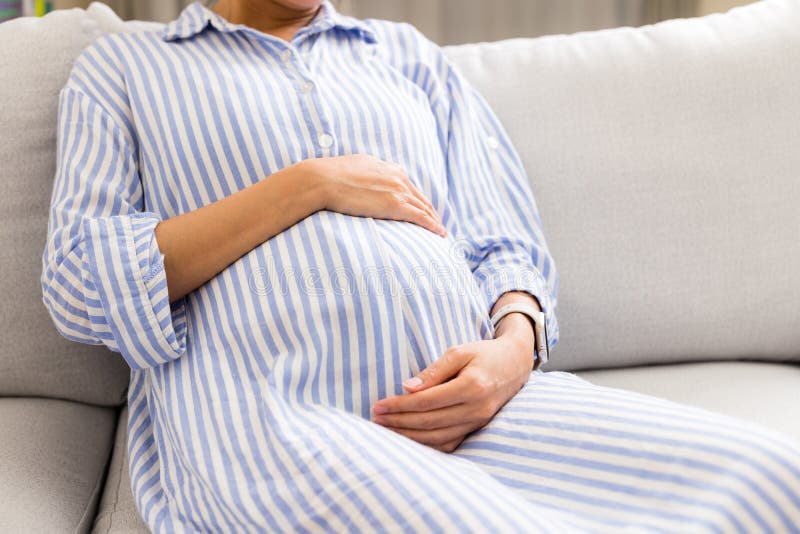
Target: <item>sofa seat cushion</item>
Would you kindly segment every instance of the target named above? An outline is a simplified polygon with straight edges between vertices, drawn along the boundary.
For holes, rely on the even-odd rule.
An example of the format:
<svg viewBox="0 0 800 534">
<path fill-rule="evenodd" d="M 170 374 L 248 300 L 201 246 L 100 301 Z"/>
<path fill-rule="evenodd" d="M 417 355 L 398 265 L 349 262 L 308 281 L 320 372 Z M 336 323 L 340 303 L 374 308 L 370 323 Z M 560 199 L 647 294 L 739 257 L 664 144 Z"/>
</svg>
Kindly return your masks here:
<svg viewBox="0 0 800 534">
<path fill-rule="evenodd" d="M 752 421 L 782 433 L 800 442 L 800 365 L 750 362 L 713 362 L 673 365 L 648 366 L 580 372 L 576 374 L 597 385 L 624 389 L 664 398 Z"/>
<path fill-rule="evenodd" d="M 38 398 L 0 398 L 0 424 L 3 434 L 0 444 L 0 532 L 89 532 L 104 483 L 105 471 L 113 445 L 114 431 L 118 409 L 98 407 L 69 401 Z"/>
<path fill-rule="evenodd" d="M 128 470 L 127 453 L 127 433 L 128 411 L 127 406 L 122 409 L 119 417 L 112 458 L 110 463 L 104 492 L 99 507 L 92 532 L 96 534 L 147 534 L 149 530 L 139 515 L 134 502 Z"/>
</svg>

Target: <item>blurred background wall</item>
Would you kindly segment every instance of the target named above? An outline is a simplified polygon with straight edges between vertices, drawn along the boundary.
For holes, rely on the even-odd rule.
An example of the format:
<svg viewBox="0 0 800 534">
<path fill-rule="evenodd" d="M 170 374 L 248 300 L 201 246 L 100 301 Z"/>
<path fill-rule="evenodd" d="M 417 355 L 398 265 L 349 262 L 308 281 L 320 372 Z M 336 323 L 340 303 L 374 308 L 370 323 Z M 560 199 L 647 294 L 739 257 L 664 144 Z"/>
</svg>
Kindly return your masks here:
<svg viewBox="0 0 800 534">
<path fill-rule="evenodd" d="M 699 16 L 749 3 L 753 0 L 463 0 L 340 0 L 339 7 L 340 11 L 362 18 L 372 17 L 411 22 L 430 38 L 442 45 L 495 40 L 514 37 L 533 37 L 546 34 L 568 33 L 627 25 L 637 26 L 671 18 Z M 123 19 L 170 21 L 192 0 L 105 0 Z M 52 0 L 53 8 L 87 7 L 89 0 Z"/>
</svg>

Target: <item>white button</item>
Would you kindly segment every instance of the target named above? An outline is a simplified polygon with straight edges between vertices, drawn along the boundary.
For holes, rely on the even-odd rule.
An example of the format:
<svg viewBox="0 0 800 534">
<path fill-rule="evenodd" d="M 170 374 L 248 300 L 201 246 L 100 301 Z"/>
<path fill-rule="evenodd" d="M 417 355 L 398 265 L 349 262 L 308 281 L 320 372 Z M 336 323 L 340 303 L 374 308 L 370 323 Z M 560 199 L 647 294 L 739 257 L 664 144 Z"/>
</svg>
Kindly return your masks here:
<svg viewBox="0 0 800 534">
<path fill-rule="evenodd" d="M 310 93 L 313 89 L 314 85 L 310 82 L 306 82 L 302 84 L 300 89 L 302 93 L 306 94 Z"/>
<path fill-rule="evenodd" d="M 319 145 L 323 148 L 329 148 L 333 143 L 333 137 L 327 134 L 323 134 L 325 133 L 319 135 L 318 140 Z"/>
<path fill-rule="evenodd" d="M 495 137 L 491 136 L 486 139 L 486 141 L 488 146 L 492 149 L 496 149 L 500 146 L 499 142 Z"/>
<path fill-rule="evenodd" d="M 292 58 L 293 55 L 291 50 L 288 49 L 281 52 L 280 56 L 283 62 L 289 62 L 293 59 Z"/>
</svg>

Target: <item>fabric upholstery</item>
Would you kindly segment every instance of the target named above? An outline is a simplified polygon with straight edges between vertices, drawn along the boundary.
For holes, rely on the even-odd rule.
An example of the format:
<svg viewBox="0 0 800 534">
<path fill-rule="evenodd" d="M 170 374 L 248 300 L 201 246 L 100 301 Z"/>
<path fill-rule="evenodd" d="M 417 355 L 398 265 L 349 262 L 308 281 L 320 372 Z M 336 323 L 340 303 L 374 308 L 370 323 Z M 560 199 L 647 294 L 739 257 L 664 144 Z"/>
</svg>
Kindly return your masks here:
<svg viewBox="0 0 800 534">
<path fill-rule="evenodd" d="M 756 362 L 720 362 L 679 364 L 585 371 L 576 374 L 597 385 L 624 389 L 668 399 L 755 422 L 783 433 L 800 442 L 800 365 Z"/>
<path fill-rule="evenodd" d="M 127 436 L 128 406 L 124 406 L 119 415 L 113 453 L 109 466 L 105 489 L 99 506 L 92 533 L 97 534 L 147 533 L 148 529 L 135 507 L 128 468 L 126 440 Z"/>
<path fill-rule="evenodd" d="M 107 10 L 96 6 L 89 10 L 58 11 L 40 19 L 19 19 L 0 25 L 0 98 L 4 103 L 0 123 L 0 236 L 4 275 L 0 280 L 0 326 L 3 332 L 3 343 L 0 347 L 0 396 L 32 395 L 70 399 L 102 405 L 116 405 L 124 401 L 129 374 L 122 358 L 104 349 L 74 343 L 59 337 L 42 303 L 39 279 L 55 160 L 55 128 L 57 95 L 76 55 L 98 35 L 122 24 Z M 0 444 L 0 532 L 86 532 L 92 525 L 112 444 L 117 410 L 58 400 L 35 398 L 0 398 L 0 427 L 5 432 Z"/>
<path fill-rule="evenodd" d="M 103 348 L 74 343 L 59 336 L 42 302 L 40 279 L 50 197 L 55 169 L 56 129 L 58 94 L 78 53 L 101 33 L 126 28 L 111 10 L 100 4 L 95 4 L 88 10 L 73 9 L 53 12 L 42 18 L 21 18 L 0 25 L 0 99 L 3 106 L 0 123 L 0 256 L 4 271 L 0 281 L 0 329 L 3 333 L 3 342 L 0 346 L 0 395 L 31 395 L 62 398 L 103 405 L 116 405 L 125 400 L 124 392 L 128 382 L 128 368 L 121 357 Z"/>
<path fill-rule="evenodd" d="M 503 121 L 528 170 L 549 244 L 561 276 L 558 313 L 562 336 L 546 369 L 574 369 L 694 360 L 747 358 L 800 359 L 800 209 L 800 99 L 796 98 L 800 77 L 800 3 L 795 0 L 766 0 L 728 12 L 700 18 L 669 21 L 650 26 L 452 47 L 447 52 L 486 97 Z"/>
<path fill-rule="evenodd" d="M 35 532 L 47 533 L 88 532 L 91 527 L 103 485 L 105 471 L 113 443 L 113 434 L 117 416 L 117 409 L 91 406 L 68 401 L 37 398 L 0 398 L 0 427 L 3 433 L 0 443 L 0 533 Z"/>
</svg>

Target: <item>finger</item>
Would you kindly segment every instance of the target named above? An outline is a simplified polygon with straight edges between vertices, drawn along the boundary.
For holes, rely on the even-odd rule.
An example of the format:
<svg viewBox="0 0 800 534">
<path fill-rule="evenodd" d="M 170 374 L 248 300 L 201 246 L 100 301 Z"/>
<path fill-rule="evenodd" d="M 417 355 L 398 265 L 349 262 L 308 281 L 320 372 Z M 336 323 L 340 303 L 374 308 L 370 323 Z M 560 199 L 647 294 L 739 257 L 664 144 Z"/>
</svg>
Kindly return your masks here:
<svg viewBox="0 0 800 534">
<path fill-rule="evenodd" d="M 463 369 L 472 358 L 472 352 L 459 345 L 448 349 L 437 359 L 430 365 L 415 376 L 403 382 L 403 386 L 408 390 L 414 392 L 422 390 L 435 385 L 441 384 L 455 375 L 462 369 Z"/>
<path fill-rule="evenodd" d="M 400 210 L 396 217 L 397 219 L 416 224 L 436 234 L 441 235 L 445 230 L 439 223 L 423 210 L 413 204 L 408 200 L 404 200 L 401 205 Z"/>
<path fill-rule="evenodd" d="M 464 440 L 465 436 L 464 438 L 458 438 L 454 440 L 444 444 L 432 447 L 444 453 L 451 453 L 457 449 Z"/>
<path fill-rule="evenodd" d="M 415 185 L 415 184 L 408 179 L 408 183 L 409 191 L 413 196 L 419 200 L 424 208 L 441 226 L 442 220 L 438 213 L 435 209 L 431 202 Z"/>
<path fill-rule="evenodd" d="M 439 222 L 437 214 L 432 210 L 432 208 L 416 195 L 412 191 L 408 190 L 403 194 L 406 201 L 410 204 L 418 208 L 423 211 L 427 214 L 438 223 Z"/>
<path fill-rule="evenodd" d="M 401 179 L 405 187 L 409 193 L 419 200 L 419 207 L 420 207 L 431 215 L 437 222 L 441 223 L 441 219 L 428 198 L 419 190 L 414 182 L 410 178 L 404 167 L 398 163 L 393 162 L 388 164 L 395 172 L 397 177 Z"/>
<path fill-rule="evenodd" d="M 424 198 L 420 198 L 417 194 L 416 196 L 412 191 L 409 191 L 408 196 L 408 202 L 418 208 L 422 210 L 429 215 L 432 220 L 438 225 L 436 226 L 447 232 L 444 228 L 438 215 L 430 204 Z"/>
<path fill-rule="evenodd" d="M 393 175 L 395 179 L 399 180 L 403 188 L 408 195 L 416 201 L 413 204 L 427 213 L 441 228 L 445 236 L 446 230 L 441 223 L 441 219 L 431 203 L 408 176 L 403 166 L 398 163 L 392 162 L 384 162 L 381 171 L 381 176 Z"/>
<path fill-rule="evenodd" d="M 441 219 L 430 201 L 409 178 L 406 178 L 407 187 L 412 195 L 419 200 L 424 209 L 432 215 L 437 221 L 441 222 Z"/>
<path fill-rule="evenodd" d="M 389 427 L 386 427 L 393 431 L 417 442 L 423 444 L 430 446 L 438 446 L 462 439 L 478 426 L 474 424 L 462 424 L 441 429 L 429 430 L 419 430 Z"/>
<path fill-rule="evenodd" d="M 377 416 L 390 413 L 409 412 L 425 412 L 463 403 L 471 399 L 471 393 L 468 380 L 458 377 L 453 380 L 422 391 L 385 398 L 375 403 L 373 407 L 373 413 Z"/>
<path fill-rule="evenodd" d="M 373 422 L 385 426 L 409 429 L 432 430 L 460 424 L 481 422 L 482 418 L 478 416 L 482 414 L 475 407 L 474 403 L 463 403 L 423 412 L 405 412 L 389 413 L 373 417 Z"/>
</svg>

